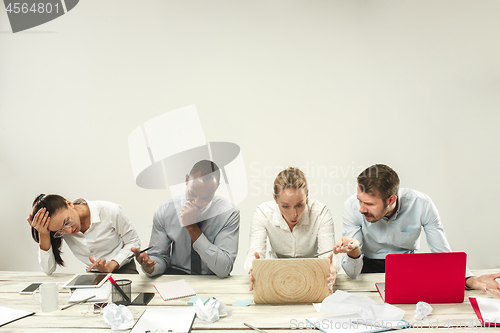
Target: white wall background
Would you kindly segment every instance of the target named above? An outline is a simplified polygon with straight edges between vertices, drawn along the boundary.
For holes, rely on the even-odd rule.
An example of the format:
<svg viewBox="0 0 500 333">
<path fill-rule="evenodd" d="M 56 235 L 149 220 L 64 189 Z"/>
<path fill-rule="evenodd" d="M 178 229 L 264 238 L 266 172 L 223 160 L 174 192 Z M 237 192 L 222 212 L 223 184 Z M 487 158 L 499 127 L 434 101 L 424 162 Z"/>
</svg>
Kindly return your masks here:
<svg viewBox="0 0 500 333">
<path fill-rule="evenodd" d="M 403 1 L 179 1 L 85 0 L 62 18 L 13 35 L 4 8 L 0 9 L 0 248 L 0 270 L 38 271 L 37 244 L 32 240 L 26 219 L 34 197 L 40 193 L 59 193 L 70 199 L 81 197 L 119 202 L 134 223 L 144 245 L 148 245 L 154 208 L 170 196 L 169 191 L 141 189 L 135 185 L 130 165 L 127 143 L 129 133 L 148 119 L 191 103 L 197 106 L 207 141 L 230 141 L 241 146 L 248 177 L 249 195 L 241 204 L 240 247 L 233 273 L 242 275 L 250 222 L 256 205 L 270 198 L 271 185 L 277 172 L 290 165 L 304 167 L 313 197 L 327 204 L 333 215 L 337 236 L 341 234 L 343 201 L 354 192 L 355 177 L 363 168 L 374 163 L 386 163 L 399 172 L 403 187 L 411 187 L 430 195 L 439 209 L 450 244 L 455 251 L 467 251 L 470 268 L 500 267 L 500 262 L 490 256 L 497 253 L 497 203 L 500 167 L 497 132 L 500 100 L 500 2 L 495 0 Z M 83 266 L 65 247 L 66 272 L 82 272 Z M 429 250 L 422 239 L 422 250 Z"/>
</svg>

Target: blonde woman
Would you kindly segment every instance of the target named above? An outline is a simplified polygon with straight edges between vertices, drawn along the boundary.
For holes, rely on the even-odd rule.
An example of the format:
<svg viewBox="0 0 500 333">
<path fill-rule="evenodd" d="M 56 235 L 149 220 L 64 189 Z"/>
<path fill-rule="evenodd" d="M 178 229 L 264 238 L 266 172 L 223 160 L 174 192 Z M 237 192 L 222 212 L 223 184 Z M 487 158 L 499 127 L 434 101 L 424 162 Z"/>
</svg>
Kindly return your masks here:
<svg viewBox="0 0 500 333">
<path fill-rule="evenodd" d="M 334 227 L 330 212 L 325 205 L 316 200 L 308 198 L 308 191 L 307 182 L 304 174 L 299 168 L 289 167 L 278 174 L 274 183 L 273 201 L 265 202 L 258 206 L 253 218 L 250 230 L 250 244 L 245 263 L 245 270 L 249 273 L 252 291 L 253 287 L 252 264 L 254 259 L 264 258 L 269 249 L 272 256 L 280 258 L 311 258 L 318 254 L 333 249 L 335 242 Z M 340 261 L 337 256 L 333 257 L 333 252 L 319 257 L 329 258 L 331 263 L 331 273 L 328 283 L 331 292 L 337 272 L 340 268 Z M 271 249 L 266 248 L 268 238 Z"/>
</svg>

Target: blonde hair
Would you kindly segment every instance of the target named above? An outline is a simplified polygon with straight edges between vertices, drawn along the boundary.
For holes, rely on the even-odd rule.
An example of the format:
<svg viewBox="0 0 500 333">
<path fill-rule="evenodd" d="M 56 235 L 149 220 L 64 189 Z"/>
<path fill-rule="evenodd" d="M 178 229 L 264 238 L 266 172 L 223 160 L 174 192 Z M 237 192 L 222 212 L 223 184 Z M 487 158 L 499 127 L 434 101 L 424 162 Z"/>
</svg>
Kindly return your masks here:
<svg viewBox="0 0 500 333">
<path fill-rule="evenodd" d="M 288 168 L 280 172 L 277 176 L 274 183 L 274 196 L 278 198 L 282 191 L 288 188 L 303 189 L 306 194 L 308 190 L 306 178 L 304 173 L 300 169 L 293 167 L 288 167 Z"/>
</svg>

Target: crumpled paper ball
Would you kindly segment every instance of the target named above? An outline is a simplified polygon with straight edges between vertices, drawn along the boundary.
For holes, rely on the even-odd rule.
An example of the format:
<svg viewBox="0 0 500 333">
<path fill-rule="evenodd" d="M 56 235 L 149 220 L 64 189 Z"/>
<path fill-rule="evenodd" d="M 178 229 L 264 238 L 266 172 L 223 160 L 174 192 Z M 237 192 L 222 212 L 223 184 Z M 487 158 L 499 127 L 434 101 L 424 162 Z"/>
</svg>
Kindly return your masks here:
<svg viewBox="0 0 500 333">
<path fill-rule="evenodd" d="M 132 314 L 130 310 L 126 306 L 122 305 L 117 305 L 113 303 L 107 305 L 103 310 L 103 316 L 104 320 L 107 324 L 111 326 L 111 329 L 116 330 L 124 330 L 132 328 L 134 324 L 134 319 Z"/>
<path fill-rule="evenodd" d="M 198 319 L 212 323 L 216 321 L 221 317 L 228 316 L 226 315 L 231 315 L 231 311 L 226 305 L 215 299 L 211 299 L 205 306 L 203 303 L 199 298 L 193 306 Z"/>
<path fill-rule="evenodd" d="M 422 320 L 426 317 L 431 313 L 433 309 L 428 303 L 420 301 L 416 304 L 416 308 L 414 318 L 418 320 Z"/>
</svg>

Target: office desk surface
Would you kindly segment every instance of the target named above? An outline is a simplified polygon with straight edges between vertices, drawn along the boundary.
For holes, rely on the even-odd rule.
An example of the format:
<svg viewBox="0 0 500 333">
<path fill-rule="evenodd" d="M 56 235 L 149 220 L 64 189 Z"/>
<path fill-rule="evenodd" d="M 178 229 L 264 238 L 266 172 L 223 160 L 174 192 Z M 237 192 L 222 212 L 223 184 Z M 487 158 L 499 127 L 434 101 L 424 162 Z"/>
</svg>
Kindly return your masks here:
<svg viewBox="0 0 500 333">
<path fill-rule="evenodd" d="M 252 305 L 248 307 L 234 307 L 230 305 L 237 299 L 254 299 L 249 289 L 250 285 L 247 276 L 231 276 L 222 280 L 214 276 L 170 276 L 166 275 L 155 278 L 149 278 L 142 274 L 137 275 L 114 275 L 115 279 L 132 279 L 132 300 L 139 292 L 156 292 L 152 284 L 185 279 L 198 296 L 213 297 L 230 306 L 233 315 L 221 319 L 213 324 L 196 319 L 193 325 L 193 330 L 235 332 L 250 331 L 243 323 L 247 322 L 266 331 L 275 333 L 298 332 L 296 328 L 305 327 L 307 318 L 329 315 L 316 312 L 312 304 L 288 305 Z M 29 295 L 22 295 L 18 293 L 32 282 L 59 282 L 59 307 L 66 304 L 69 297 L 69 291 L 60 287 L 74 275 L 57 273 L 47 276 L 40 272 L 14 272 L 0 271 L 0 306 L 36 312 L 34 315 L 0 327 L 0 332 L 94 332 L 110 332 L 109 326 L 104 322 L 102 315 L 92 313 L 88 304 L 76 305 L 64 311 L 58 310 L 46 313 L 40 312 L 40 305 Z M 467 297 L 493 297 L 492 295 L 477 291 L 466 291 L 464 303 L 442 304 L 432 304 L 433 312 L 421 324 L 425 332 L 450 330 L 449 326 L 453 323 L 458 324 L 460 331 L 497 330 L 496 328 L 464 328 L 472 322 L 476 324 L 477 318 L 469 302 Z M 356 280 L 352 280 L 342 273 L 337 278 L 334 288 L 370 297 L 382 304 L 382 300 L 376 290 L 375 283 L 384 281 L 384 274 L 363 274 Z M 187 306 L 188 298 L 165 301 L 157 294 L 147 307 L 164 306 Z M 414 304 L 395 305 L 406 311 L 404 320 L 412 323 L 417 321 L 413 317 L 415 308 Z M 142 306 L 130 306 L 134 319 L 138 319 L 146 307 Z M 477 275 L 497 272 L 499 270 L 477 270 L 473 272 Z M 422 331 L 422 327 L 404 330 L 407 331 Z"/>
</svg>

